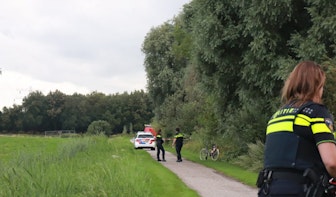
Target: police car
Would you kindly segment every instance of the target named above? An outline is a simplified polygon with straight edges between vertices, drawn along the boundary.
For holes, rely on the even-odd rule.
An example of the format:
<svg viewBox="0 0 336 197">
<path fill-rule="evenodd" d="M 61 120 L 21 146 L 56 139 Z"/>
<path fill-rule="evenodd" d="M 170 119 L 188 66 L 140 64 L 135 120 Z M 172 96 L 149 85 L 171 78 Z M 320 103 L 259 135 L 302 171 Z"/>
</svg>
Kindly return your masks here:
<svg viewBox="0 0 336 197">
<path fill-rule="evenodd" d="M 134 139 L 134 147 L 135 149 L 150 148 L 151 150 L 155 150 L 156 145 L 155 143 L 155 139 L 154 135 L 150 132 L 138 131 L 135 138 Z"/>
</svg>

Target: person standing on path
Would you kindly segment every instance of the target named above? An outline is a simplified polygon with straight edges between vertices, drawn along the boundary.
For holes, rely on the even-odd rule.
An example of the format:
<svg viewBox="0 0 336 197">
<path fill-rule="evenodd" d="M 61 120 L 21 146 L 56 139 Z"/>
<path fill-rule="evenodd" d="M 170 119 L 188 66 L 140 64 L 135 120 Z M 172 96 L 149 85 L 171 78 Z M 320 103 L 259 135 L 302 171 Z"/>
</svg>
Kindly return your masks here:
<svg viewBox="0 0 336 197">
<path fill-rule="evenodd" d="M 174 137 L 174 139 L 172 145 L 173 147 L 175 144 L 175 147 L 177 155 L 177 161 L 175 162 L 182 162 L 181 150 L 183 145 L 183 141 L 184 135 L 181 133 L 179 128 L 176 128 L 176 133 Z"/>
<path fill-rule="evenodd" d="M 164 162 L 166 161 L 165 158 L 165 150 L 163 146 L 164 141 L 161 135 L 161 129 L 159 129 L 157 133 L 156 138 L 157 154 L 157 161 L 164 161 Z M 160 158 L 160 150 L 162 153 L 162 160 Z"/>
<path fill-rule="evenodd" d="M 329 196 L 327 192 L 332 192 L 333 196 L 335 191 L 330 191 L 330 183 L 328 182 L 332 177 L 336 177 L 336 148 L 333 133 L 332 117 L 327 108 L 322 103 L 323 88 L 325 84 L 326 76 L 320 65 L 310 61 L 304 61 L 297 64 L 287 79 L 282 90 L 282 97 L 283 105 L 269 120 L 266 131 L 266 138 L 264 156 L 264 169 L 259 174 L 257 185 L 259 189 L 258 197 L 280 196 L 315 197 Z"/>
</svg>

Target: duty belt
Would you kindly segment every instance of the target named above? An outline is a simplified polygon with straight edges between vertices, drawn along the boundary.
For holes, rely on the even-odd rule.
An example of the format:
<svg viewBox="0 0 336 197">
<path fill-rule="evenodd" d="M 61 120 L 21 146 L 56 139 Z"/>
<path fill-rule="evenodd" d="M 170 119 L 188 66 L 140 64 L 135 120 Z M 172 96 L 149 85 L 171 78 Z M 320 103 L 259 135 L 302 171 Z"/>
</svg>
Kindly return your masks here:
<svg viewBox="0 0 336 197">
<path fill-rule="evenodd" d="M 300 183 L 305 183 L 306 181 L 306 180 L 302 173 L 298 172 L 294 172 L 288 171 L 290 172 L 282 171 L 272 171 L 268 172 L 273 174 L 270 176 L 272 180 L 281 180 L 281 179 L 294 181 Z"/>
</svg>

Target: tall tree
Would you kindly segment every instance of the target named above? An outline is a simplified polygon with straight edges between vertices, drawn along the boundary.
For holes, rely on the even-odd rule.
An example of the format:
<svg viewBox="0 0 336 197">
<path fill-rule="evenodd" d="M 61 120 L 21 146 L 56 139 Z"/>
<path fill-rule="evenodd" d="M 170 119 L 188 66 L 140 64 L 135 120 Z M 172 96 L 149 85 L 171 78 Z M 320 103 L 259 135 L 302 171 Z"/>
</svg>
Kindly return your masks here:
<svg viewBox="0 0 336 197">
<path fill-rule="evenodd" d="M 59 130 L 62 128 L 61 115 L 64 108 L 65 99 L 66 95 L 58 90 L 57 90 L 53 92 L 48 92 L 50 93 L 46 96 L 47 108 L 47 114 L 49 121 L 49 128 L 51 128 L 53 130 Z"/>
<path fill-rule="evenodd" d="M 38 91 L 36 91 L 28 94 L 23 100 L 22 106 L 24 111 L 24 130 L 27 131 L 42 131 L 48 128 L 47 122 L 48 123 L 49 122 L 47 118 L 47 104 L 46 99 L 42 92 Z"/>
<path fill-rule="evenodd" d="M 67 130 L 74 130 L 77 132 L 85 132 L 87 128 L 87 126 L 91 123 L 90 118 L 90 113 L 88 110 L 87 100 L 85 96 L 80 94 L 75 93 L 74 95 L 68 96 L 65 97 L 64 108 L 62 111 L 61 115 L 62 129 Z"/>
<path fill-rule="evenodd" d="M 292 68 L 301 60 L 309 59 L 321 63 L 325 63 L 328 79 L 332 79 L 335 73 L 335 18 L 333 11 L 336 7 L 336 1 L 322 0 L 317 1 L 307 0 L 286 0 L 282 1 L 274 0 L 245 0 L 238 1 L 194 0 L 184 6 L 183 13 L 178 16 L 183 25 L 177 32 L 176 21 L 172 21 L 170 31 L 163 31 L 166 24 L 151 30 L 144 42 L 145 64 L 150 85 L 149 87 L 150 95 L 158 99 L 155 105 L 157 109 L 156 118 L 165 124 L 175 123 L 187 125 L 191 120 L 185 112 L 190 111 L 192 104 L 195 100 L 190 99 L 189 95 L 197 93 L 205 95 L 197 104 L 210 111 L 206 113 L 199 113 L 199 118 L 208 113 L 210 118 L 196 119 L 195 124 L 200 121 L 214 130 L 211 135 L 216 134 L 221 137 L 226 144 L 230 144 L 235 155 L 246 151 L 247 146 L 240 146 L 246 143 L 264 139 L 266 123 L 269 116 L 280 104 L 279 96 L 283 82 Z M 165 84 L 160 83 L 158 76 L 163 76 L 174 82 L 175 71 L 158 66 L 165 65 L 163 60 L 180 58 L 180 54 L 188 54 L 189 61 L 184 65 L 196 67 L 198 83 L 194 83 L 194 87 L 199 87 L 200 91 L 190 91 L 187 83 L 182 83 L 178 80 L 179 88 L 173 90 L 173 94 L 158 90 L 165 90 Z M 173 53 L 172 47 L 165 47 L 162 36 L 165 32 L 169 38 L 169 43 L 178 43 L 178 32 L 185 32 L 189 37 L 190 48 L 185 48 L 188 52 Z M 330 103 L 334 95 L 327 89 L 325 102 Z M 183 70 L 184 80 L 190 74 Z M 327 85 L 326 88 L 332 90 L 331 86 Z M 176 32 L 171 34 L 167 32 Z"/>
<path fill-rule="evenodd" d="M 178 87 L 178 83 L 177 79 L 184 75 L 180 72 L 182 65 L 176 64 L 173 54 L 172 50 L 174 42 L 174 25 L 166 21 L 164 24 L 156 28 L 152 28 L 145 38 L 143 45 L 142 50 L 145 55 L 145 60 L 144 64 L 147 75 L 147 83 L 149 94 L 155 105 L 158 106 L 162 104 L 167 96 L 174 94 Z"/>
</svg>

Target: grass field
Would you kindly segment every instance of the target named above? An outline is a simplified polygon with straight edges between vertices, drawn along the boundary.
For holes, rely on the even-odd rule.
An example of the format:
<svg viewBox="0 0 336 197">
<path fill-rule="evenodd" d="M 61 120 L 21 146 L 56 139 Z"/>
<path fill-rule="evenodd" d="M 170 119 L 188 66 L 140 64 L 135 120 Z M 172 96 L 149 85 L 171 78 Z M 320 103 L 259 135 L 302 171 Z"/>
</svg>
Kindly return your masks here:
<svg viewBox="0 0 336 197">
<path fill-rule="evenodd" d="M 144 151 L 136 151 L 129 141 L 130 137 L 125 137 L 119 136 L 111 138 L 107 138 L 102 136 L 77 138 L 59 138 L 31 137 L 27 136 L 23 137 L 7 137 L 1 136 L 0 141 L 2 148 L 0 159 L 0 166 L 2 170 L 0 172 L 0 196 L 13 197 L 31 196 L 38 197 L 59 196 L 63 197 L 80 196 L 86 197 L 95 196 L 138 197 L 150 196 L 178 196 L 195 197 L 199 195 L 196 192 L 190 189 L 174 174 L 151 158 L 149 154 Z"/>
<path fill-rule="evenodd" d="M 0 196 L 18 197 L 27 196 L 41 196 L 45 197 L 54 196 L 68 197 L 69 196 L 110 196 L 127 197 L 131 196 L 148 197 L 155 196 L 170 197 L 173 193 L 174 196 L 195 197 L 199 195 L 196 192 L 190 189 L 174 174 L 164 167 L 159 163 L 152 159 L 150 155 L 144 151 L 134 150 L 133 146 L 129 141 L 131 136 L 117 136 L 110 138 L 102 136 L 72 138 L 19 136 L 12 137 L 0 136 L 1 151 L 0 154 L 0 184 Z M 199 155 L 184 148 L 182 152 L 183 157 L 189 160 L 196 162 L 214 169 L 224 174 L 251 186 L 255 186 L 255 181 L 258 174 L 246 171 L 234 165 L 221 161 L 203 161 L 199 160 Z M 174 153 L 174 150 L 167 145 L 166 150 Z"/>
</svg>

